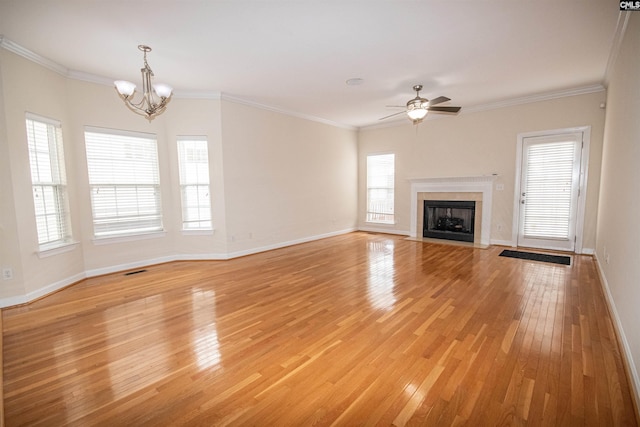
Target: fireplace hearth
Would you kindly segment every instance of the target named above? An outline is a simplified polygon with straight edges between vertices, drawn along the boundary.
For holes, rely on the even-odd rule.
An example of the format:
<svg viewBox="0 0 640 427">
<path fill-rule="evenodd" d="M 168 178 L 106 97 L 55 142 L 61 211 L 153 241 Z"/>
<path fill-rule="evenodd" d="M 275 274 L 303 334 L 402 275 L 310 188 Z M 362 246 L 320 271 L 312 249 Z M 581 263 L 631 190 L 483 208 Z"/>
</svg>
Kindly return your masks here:
<svg viewBox="0 0 640 427">
<path fill-rule="evenodd" d="M 437 238 L 442 239 L 469 242 L 474 242 L 475 205 L 476 201 L 444 200 L 424 200 L 424 204 L 423 237 Z"/>
</svg>

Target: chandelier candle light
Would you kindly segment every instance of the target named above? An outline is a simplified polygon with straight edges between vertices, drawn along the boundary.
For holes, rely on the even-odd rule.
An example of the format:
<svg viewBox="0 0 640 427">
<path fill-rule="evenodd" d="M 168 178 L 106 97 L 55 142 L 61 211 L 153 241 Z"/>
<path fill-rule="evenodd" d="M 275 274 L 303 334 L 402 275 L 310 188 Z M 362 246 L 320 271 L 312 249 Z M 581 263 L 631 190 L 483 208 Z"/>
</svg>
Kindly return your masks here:
<svg viewBox="0 0 640 427">
<path fill-rule="evenodd" d="M 134 102 L 132 98 L 136 89 L 136 85 L 128 81 L 120 80 L 114 82 L 117 91 L 127 106 L 134 112 L 144 116 L 150 121 L 163 112 L 172 95 L 172 88 L 165 84 L 151 84 L 151 78 L 155 75 L 147 63 L 147 52 L 153 50 L 148 46 L 139 44 L 138 49 L 144 53 L 144 66 L 141 70 L 143 83 L 143 88 L 142 99 L 138 102 Z"/>
</svg>

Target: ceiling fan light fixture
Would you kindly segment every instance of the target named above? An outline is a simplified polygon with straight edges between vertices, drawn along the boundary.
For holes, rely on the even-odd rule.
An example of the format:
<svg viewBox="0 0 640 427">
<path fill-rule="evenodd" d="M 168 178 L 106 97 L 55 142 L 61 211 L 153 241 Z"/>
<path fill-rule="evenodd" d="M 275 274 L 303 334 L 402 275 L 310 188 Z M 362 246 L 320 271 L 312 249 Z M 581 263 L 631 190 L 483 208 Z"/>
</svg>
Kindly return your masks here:
<svg viewBox="0 0 640 427">
<path fill-rule="evenodd" d="M 425 118 L 428 112 L 424 109 L 415 109 L 417 110 L 412 110 L 407 112 L 408 117 L 413 121 L 416 121 L 421 120 Z"/>
<path fill-rule="evenodd" d="M 150 121 L 158 115 L 165 111 L 167 105 L 172 95 L 172 88 L 165 84 L 151 84 L 154 74 L 147 62 L 147 53 L 153 50 L 148 46 L 139 44 L 138 49 L 142 51 L 144 55 L 144 66 L 141 70 L 143 84 L 142 97 L 140 101 L 134 101 L 132 98 L 136 88 L 136 85 L 128 81 L 120 80 L 114 82 L 116 89 L 118 93 L 129 109 L 136 113 L 144 116 Z"/>
<path fill-rule="evenodd" d="M 451 100 L 443 95 L 430 100 L 420 97 L 420 92 L 422 89 L 422 85 L 415 85 L 412 90 L 416 91 L 416 96 L 408 101 L 406 105 L 405 111 L 395 113 L 381 118 L 378 120 L 383 120 L 406 112 L 408 118 L 415 124 L 422 122 L 429 112 L 438 113 L 456 114 L 460 111 L 461 107 L 447 106 L 434 106 Z M 387 107 L 401 107 L 399 106 L 393 105 Z"/>
<path fill-rule="evenodd" d="M 407 114 L 410 119 L 415 122 L 420 121 L 426 117 L 428 110 L 425 108 L 421 99 L 414 99 L 407 104 Z"/>
</svg>

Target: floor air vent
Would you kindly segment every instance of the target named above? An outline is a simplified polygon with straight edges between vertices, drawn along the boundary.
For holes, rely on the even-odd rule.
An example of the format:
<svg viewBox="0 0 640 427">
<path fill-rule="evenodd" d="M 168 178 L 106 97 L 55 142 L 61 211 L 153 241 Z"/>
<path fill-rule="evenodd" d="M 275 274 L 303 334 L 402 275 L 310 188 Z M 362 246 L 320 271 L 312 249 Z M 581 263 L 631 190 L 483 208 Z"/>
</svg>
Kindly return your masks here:
<svg viewBox="0 0 640 427">
<path fill-rule="evenodd" d="M 147 271 L 146 269 L 142 269 L 142 270 L 133 271 L 125 273 L 124 275 L 127 276 L 142 273 Z"/>
</svg>

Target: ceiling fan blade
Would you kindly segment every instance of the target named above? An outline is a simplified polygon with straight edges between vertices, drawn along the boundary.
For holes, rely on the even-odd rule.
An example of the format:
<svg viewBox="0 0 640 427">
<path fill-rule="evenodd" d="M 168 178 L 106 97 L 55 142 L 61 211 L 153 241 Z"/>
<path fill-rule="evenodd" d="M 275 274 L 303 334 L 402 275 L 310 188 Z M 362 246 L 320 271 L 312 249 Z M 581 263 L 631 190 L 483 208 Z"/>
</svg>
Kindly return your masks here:
<svg viewBox="0 0 640 427">
<path fill-rule="evenodd" d="M 377 120 L 382 120 L 398 115 L 407 113 L 405 112 L 407 111 L 403 111 L 399 112 L 383 117 Z"/>
<path fill-rule="evenodd" d="M 460 111 L 462 107 L 427 107 L 427 110 L 431 112 L 442 113 L 456 113 Z"/>
<path fill-rule="evenodd" d="M 430 106 L 450 101 L 450 98 L 448 98 L 444 96 L 439 96 L 439 97 L 432 99 L 428 101 L 428 105 Z"/>
<path fill-rule="evenodd" d="M 387 105 L 384 107 L 391 108 L 406 108 L 406 105 Z"/>
</svg>

